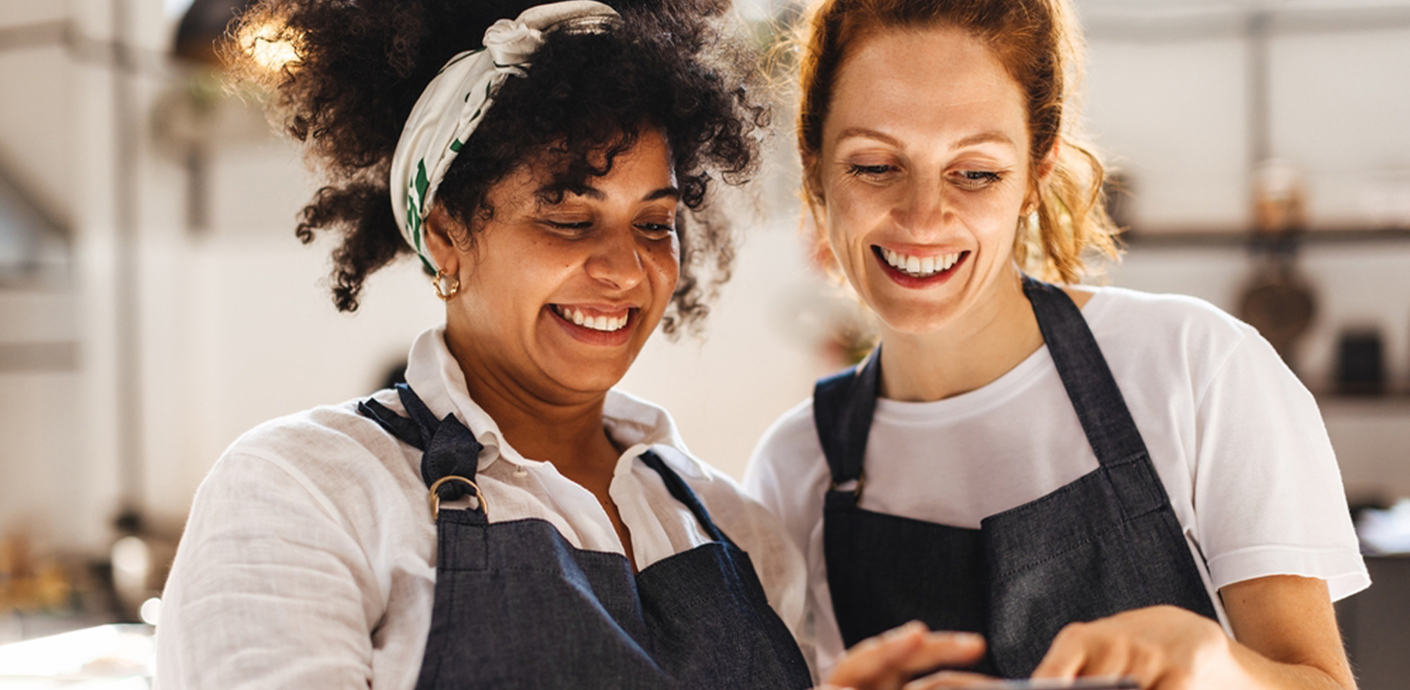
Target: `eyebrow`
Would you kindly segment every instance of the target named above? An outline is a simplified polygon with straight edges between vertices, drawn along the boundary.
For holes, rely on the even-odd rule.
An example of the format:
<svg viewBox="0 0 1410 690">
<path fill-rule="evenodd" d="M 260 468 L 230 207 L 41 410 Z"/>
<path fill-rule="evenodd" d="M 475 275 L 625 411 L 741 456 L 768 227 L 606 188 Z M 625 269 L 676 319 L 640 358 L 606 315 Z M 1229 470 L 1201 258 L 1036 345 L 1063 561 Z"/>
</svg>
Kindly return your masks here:
<svg viewBox="0 0 1410 690">
<path fill-rule="evenodd" d="M 667 186 L 651 191 L 642 197 L 642 201 L 653 201 L 664 198 L 679 200 L 682 195 L 679 189 L 673 186 Z M 605 200 L 605 194 L 592 186 L 588 186 L 579 191 L 565 190 L 593 200 Z M 541 196 L 551 191 L 548 186 L 538 191 Z"/>
<path fill-rule="evenodd" d="M 878 140 L 891 145 L 899 147 L 901 143 L 897 139 L 881 132 L 867 128 L 859 127 L 849 127 L 841 132 L 838 139 L 843 140 L 850 138 L 869 138 Z"/>
<path fill-rule="evenodd" d="M 679 201 L 681 197 L 681 193 L 679 189 L 673 186 L 668 186 L 653 191 L 643 197 L 642 201 L 652 201 L 664 198 L 670 198 Z"/>
<path fill-rule="evenodd" d="M 996 130 L 991 130 L 966 137 L 953 144 L 953 148 L 961 148 L 986 143 L 994 143 L 1005 144 L 1017 148 L 1012 139 L 1003 132 Z"/>
<path fill-rule="evenodd" d="M 997 143 L 1017 147 L 1011 138 L 1003 132 L 996 130 L 991 130 L 965 137 L 954 143 L 951 148 L 962 148 L 987 143 Z M 839 136 L 839 140 L 856 137 L 875 139 L 894 146 L 901 147 L 901 142 L 894 137 L 878 131 L 862 127 L 852 127 L 844 130 Z"/>
</svg>

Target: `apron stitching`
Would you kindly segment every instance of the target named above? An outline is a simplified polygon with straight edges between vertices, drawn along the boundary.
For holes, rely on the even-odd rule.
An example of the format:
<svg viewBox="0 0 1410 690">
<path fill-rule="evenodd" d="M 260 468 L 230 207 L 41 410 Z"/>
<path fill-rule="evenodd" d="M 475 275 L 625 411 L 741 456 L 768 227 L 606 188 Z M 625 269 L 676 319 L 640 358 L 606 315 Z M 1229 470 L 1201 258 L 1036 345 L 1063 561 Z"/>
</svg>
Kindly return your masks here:
<svg viewBox="0 0 1410 690">
<path fill-rule="evenodd" d="M 1091 533 L 1089 537 L 1071 543 L 1069 547 L 1058 553 L 1049 555 L 1043 558 L 1009 570 L 1002 571 L 996 574 L 995 578 L 1001 578 L 1022 572 L 1051 561 L 1065 556 L 1073 550 L 1088 545 L 1097 541 L 1102 537 L 1130 524 L 1141 518 L 1163 511 L 1163 507 L 1157 507 L 1134 516 L 1120 520 L 1103 529 Z"/>
</svg>

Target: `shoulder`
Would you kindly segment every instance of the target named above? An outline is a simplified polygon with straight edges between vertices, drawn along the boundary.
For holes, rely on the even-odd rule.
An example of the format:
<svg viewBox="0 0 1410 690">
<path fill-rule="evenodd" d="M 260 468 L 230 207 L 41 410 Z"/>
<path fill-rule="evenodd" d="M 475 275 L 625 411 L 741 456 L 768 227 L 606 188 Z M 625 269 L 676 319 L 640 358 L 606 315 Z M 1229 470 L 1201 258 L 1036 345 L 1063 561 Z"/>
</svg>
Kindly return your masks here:
<svg viewBox="0 0 1410 690">
<path fill-rule="evenodd" d="M 1252 327 L 1210 303 L 1199 298 L 1186 295 L 1150 293 L 1116 287 L 1103 287 L 1092 290 L 1092 297 L 1083 309 L 1083 313 L 1095 333 L 1134 337 L 1167 338 L 1173 335 L 1185 340 L 1192 340 L 1214 344 L 1224 343 L 1235 344 L 1254 331 Z"/>
<path fill-rule="evenodd" d="M 391 391 L 381 391 L 376 395 L 350 400 L 337 404 L 320 406 L 270 420 L 259 425 L 237 438 L 223 455 L 286 456 L 302 464 L 313 463 L 350 451 L 358 451 L 375 454 L 395 445 L 396 439 L 374 421 L 358 412 L 359 403 L 370 398 L 378 401 L 396 411 L 401 411 L 400 403 Z"/>
<path fill-rule="evenodd" d="M 749 469 L 750 473 L 768 468 L 778 471 L 787 472 L 792 469 L 800 469 L 800 465 L 812 465 L 823 455 L 815 424 L 813 399 L 811 395 L 776 419 L 764 433 L 756 447 Z"/>
<path fill-rule="evenodd" d="M 1254 328 L 1206 301 L 1186 295 L 1156 294 L 1114 287 L 1095 288 L 1082 312 L 1094 336 L 1114 369 L 1121 369 L 1123 363 L 1143 371 L 1153 362 L 1160 362 L 1162 370 L 1193 382 L 1206 381 L 1217 373 L 1235 352 L 1251 348 L 1271 351 Z"/>
<path fill-rule="evenodd" d="M 241 435 L 220 457 L 203 484 L 197 499 L 211 500 L 213 494 L 251 490 L 308 494 L 327 510 L 335 504 L 354 502 L 360 506 L 376 501 L 379 494 L 390 492 L 400 493 L 408 478 L 414 479 L 412 465 L 403 445 L 375 422 L 357 412 L 358 399 L 338 404 L 318 407 L 270 420 Z M 395 395 L 386 390 L 373 397 L 396 410 Z"/>
</svg>

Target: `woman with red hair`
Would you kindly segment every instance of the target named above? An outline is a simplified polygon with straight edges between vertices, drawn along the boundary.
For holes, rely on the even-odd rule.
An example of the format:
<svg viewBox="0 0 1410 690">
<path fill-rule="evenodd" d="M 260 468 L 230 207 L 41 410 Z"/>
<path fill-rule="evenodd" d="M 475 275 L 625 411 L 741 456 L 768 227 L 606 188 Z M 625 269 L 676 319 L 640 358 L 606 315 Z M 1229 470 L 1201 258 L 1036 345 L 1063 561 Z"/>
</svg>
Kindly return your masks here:
<svg viewBox="0 0 1410 690">
<path fill-rule="evenodd" d="M 813 397 L 781 418 L 760 443 L 745 484 L 780 516 L 809 561 L 811 608 L 822 668 L 855 642 L 906 620 L 986 635 L 989 653 L 977 670 L 1006 677 L 1124 675 L 1146 688 L 1352 688 L 1353 680 L 1338 635 L 1331 602 L 1368 586 L 1335 460 L 1314 400 L 1255 330 L 1200 300 L 1077 285 L 1097 273 L 1094 260 L 1115 257 L 1114 228 L 1101 207 L 1102 163 L 1078 137 L 1073 101 L 1081 38 L 1066 0 L 826 0 L 811 13 L 803 46 L 798 136 L 807 202 L 836 266 L 879 321 L 880 344 L 860 366 L 819 382 Z"/>
</svg>

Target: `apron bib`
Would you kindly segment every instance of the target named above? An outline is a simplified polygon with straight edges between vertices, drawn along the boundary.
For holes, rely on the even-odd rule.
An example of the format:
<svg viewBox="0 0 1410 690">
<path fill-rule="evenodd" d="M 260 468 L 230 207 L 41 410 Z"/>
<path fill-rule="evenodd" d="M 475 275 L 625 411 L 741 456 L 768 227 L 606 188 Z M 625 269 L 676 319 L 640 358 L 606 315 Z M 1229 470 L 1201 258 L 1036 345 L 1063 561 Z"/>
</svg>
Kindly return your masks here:
<svg viewBox="0 0 1410 690">
<path fill-rule="evenodd" d="M 988 654 L 977 670 L 1010 678 L 1028 677 L 1042 659 L 1055 635 L 1068 623 L 1093 620 L 1136 608 L 1164 604 L 1179 606 L 1212 619 L 1217 615 L 1177 518 L 1118 387 L 1079 309 L 1061 289 L 1025 277 L 1023 286 L 1066 391 L 1099 463 L 1098 469 L 1034 501 L 983 519 L 978 530 L 865 511 L 858 506 L 865 484 L 863 461 L 880 381 L 879 351 L 863 366 L 818 382 L 814 395 L 815 422 L 833 480 L 824 504 L 824 552 L 836 619 L 846 646 L 918 617 L 932 628 L 981 632 L 988 641 Z"/>
<path fill-rule="evenodd" d="M 532 518 L 490 524 L 487 503 L 474 483 L 481 444 L 452 414 L 439 421 L 407 385 L 396 386 L 409 420 L 368 399 L 358 409 L 403 441 L 423 451 L 422 476 L 430 490 L 438 533 L 436 585 L 431 625 L 417 690 L 479 688 L 807 688 L 812 684 L 808 668 L 789 630 L 771 609 L 747 554 L 718 529 L 690 487 L 653 452 L 640 457 L 662 478 L 673 497 L 688 507 L 713 541 L 662 560 L 636 574 L 623 554 L 576 549 L 547 521 Z M 439 501 L 474 495 L 469 509 L 439 510 Z"/>
</svg>

